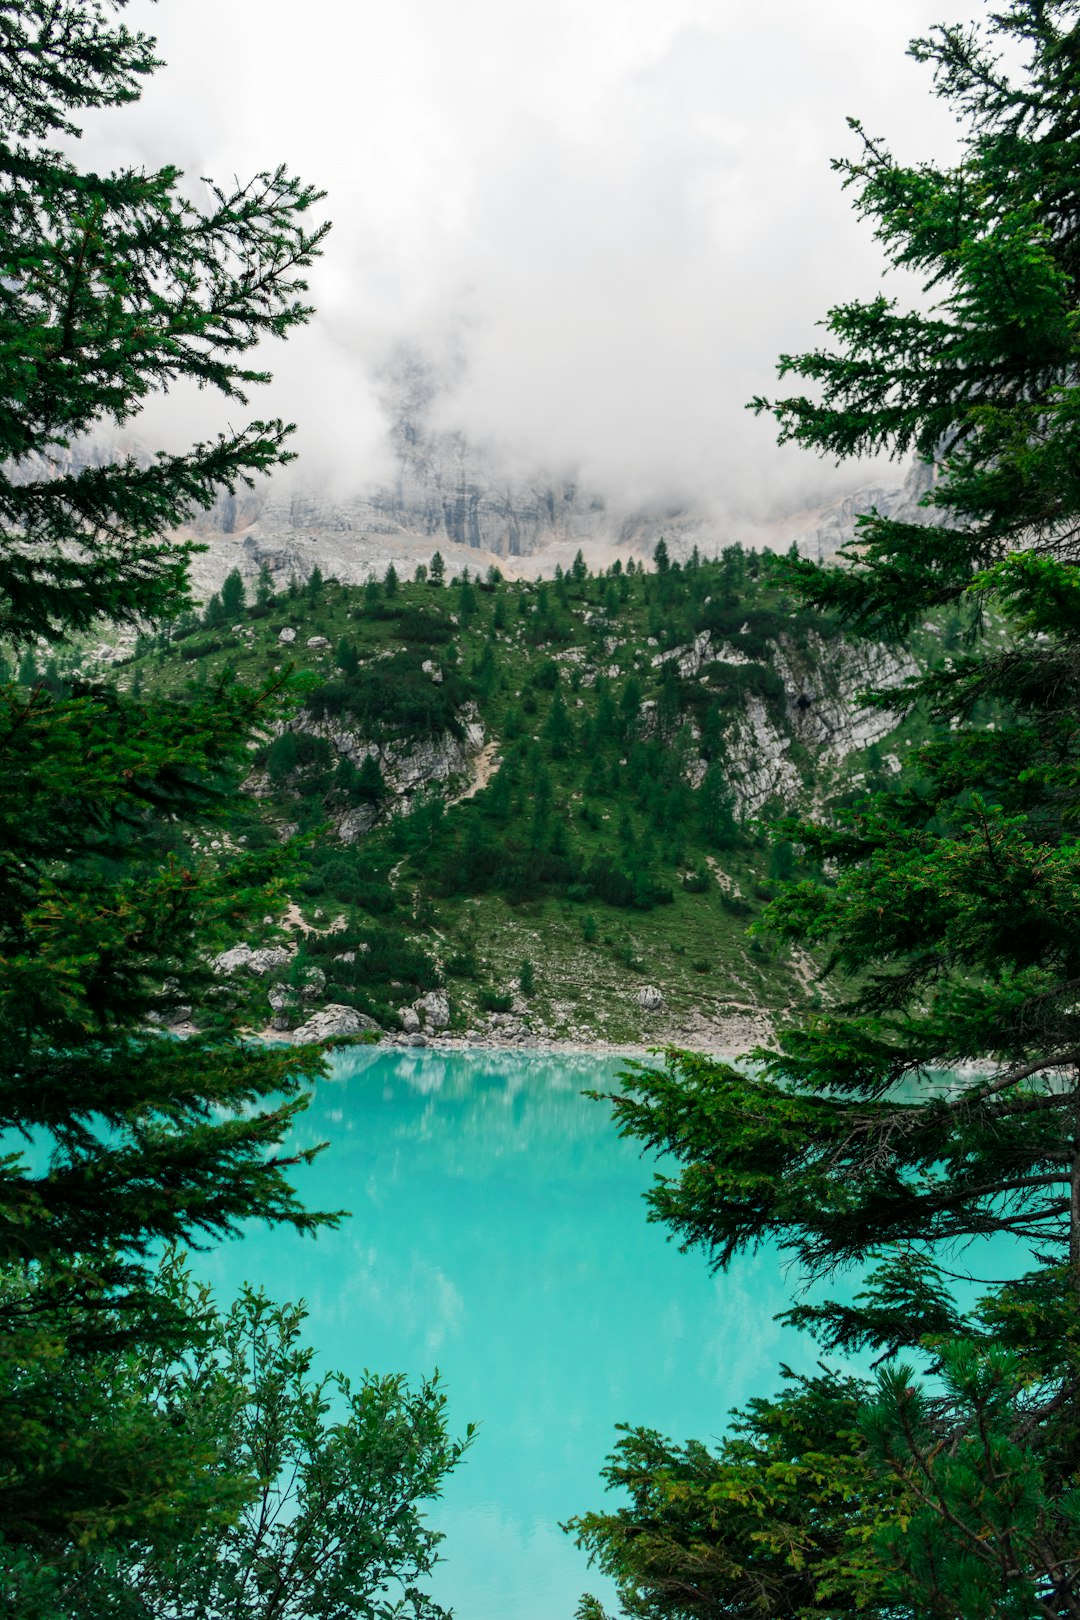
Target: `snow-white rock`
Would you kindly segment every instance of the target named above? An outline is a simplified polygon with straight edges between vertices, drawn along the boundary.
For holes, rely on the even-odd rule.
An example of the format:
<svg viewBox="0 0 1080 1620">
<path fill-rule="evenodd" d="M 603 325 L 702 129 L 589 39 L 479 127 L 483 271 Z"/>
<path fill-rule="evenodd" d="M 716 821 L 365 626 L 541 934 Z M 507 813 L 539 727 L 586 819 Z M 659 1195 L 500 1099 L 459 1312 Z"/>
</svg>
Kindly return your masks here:
<svg viewBox="0 0 1080 1620">
<path fill-rule="evenodd" d="M 284 644 L 291 644 L 296 641 L 297 635 L 295 628 L 289 627 L 283 627 L 278 634 L 278 642 Z"/>
</svg>

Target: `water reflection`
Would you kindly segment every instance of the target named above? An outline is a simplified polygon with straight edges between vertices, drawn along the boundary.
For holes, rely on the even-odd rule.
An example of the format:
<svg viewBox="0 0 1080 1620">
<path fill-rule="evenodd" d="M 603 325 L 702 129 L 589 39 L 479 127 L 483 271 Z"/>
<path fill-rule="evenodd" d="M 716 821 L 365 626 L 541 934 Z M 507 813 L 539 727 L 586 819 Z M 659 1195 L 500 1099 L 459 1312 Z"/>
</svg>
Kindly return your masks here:
<svg viewBox="0 0 1080 1620">
<path fill-rule="evenodd" d="M 615 1134 L 607 1108 L 579 1094 L 614 1079 L 617 1061 L 505 1053 L 383 1053 L 366 1049 L 342 1054 L 297 1129 L 299 1140 L 332 1142 L 303 1182 L 308 1203 L 353 1211 L 340 1230 L 313 1241 L 263 1228 L 202 1258 L 201 1267 L 227 1296 L 247 1277 L 280 1297 L 306 1297 L 312 1313 L 309 1331 L 327 1365 L 420 1373 L 441 1368 L 455 1424 L 480 1420 L 480 1436 L 434 1517 L 448 1535 L 438 1595 L 465 1620 L 569 1620 L 582 1589 L 603 1590 L 556 1524 L 601 1499 L 598 1473 L 620 1420 L 638 1421 L 679 1437 L 717 1435 L 731 1406 L 775 1384 L 778 1361 L 812 1364 L 814 1348 L 771 1320 L 790 1300 L 791 1281 L 771 1252 L 748 1257 L 723 1278 L 710 1278 L 699 1256 L 682 1256 L 646 1218 L 641 1196 L 652 1166 Z"/>
</svg>

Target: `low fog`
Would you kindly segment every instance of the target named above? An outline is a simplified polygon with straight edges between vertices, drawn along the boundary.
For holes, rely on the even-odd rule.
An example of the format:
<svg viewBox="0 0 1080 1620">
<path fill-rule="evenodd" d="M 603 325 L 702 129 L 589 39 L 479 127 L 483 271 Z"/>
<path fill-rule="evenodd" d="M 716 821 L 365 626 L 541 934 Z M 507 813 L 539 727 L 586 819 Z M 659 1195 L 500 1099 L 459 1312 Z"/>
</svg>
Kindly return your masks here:
<svg viewBox="0 0 1080 1620">
<path fill-rule="evenodd" d="M 823 464 L 792 447 L 777 450 L 771 423 L 744 410 L 752 393 L 772 390 L 777 354 L 813 345 L 827 306 L 881 288 L 881 254 L 828 161 L 857 149 L 844 118 L 855 115 L 906 159 L 949 156 L 956 126 L 931 91 L 930 74 L 904 56 L 907 39 L 934 23 L 971 16 L 974 1 L 754 0 L 452 0 L 161 0 L 133 0 L 126 20 L 156 33 L 167 64 L 148 84 L 140 106 L 92 118 L 83 143 L 84 162 L 178 162 L 191 176 L 240 177 L 282 161 L 325 189 L 334 230 L 311 280 L 318 315 L 309 328 L 266 354 L 276 380 L 252 405 L 297 420 L 301 477 L 343 493 L 388 473 L 387 371 L 403 352 L 422 355 L 440 381 L 431 424 L 467 433 L 506 471 L 571 475 L 618 507 L 690 505 L 750 521 L 820 501 L 900 471 Z M 204 394 L 150 409 L 139 434 L 165 441 L 212 423 L 212 402 Z"/>
</svg>

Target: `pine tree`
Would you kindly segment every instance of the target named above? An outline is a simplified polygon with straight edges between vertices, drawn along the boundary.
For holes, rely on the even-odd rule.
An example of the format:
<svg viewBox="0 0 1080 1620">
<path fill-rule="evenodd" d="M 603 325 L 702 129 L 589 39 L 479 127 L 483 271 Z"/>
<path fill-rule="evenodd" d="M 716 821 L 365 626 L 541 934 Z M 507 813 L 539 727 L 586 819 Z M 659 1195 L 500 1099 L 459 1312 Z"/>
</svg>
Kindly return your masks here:
<svg viewBox="0 0 1080 1620">
<path fill-rule="evenodd" d="M 268 563 L 264 561 L 260 566 L 256 589 L 256 599 L 257 605 L 264 608 L 269 605 L 274 595 L 274 586 L 273 577 Z"/>
<path fill-rule="evenodd" d="M 342 637 L 339 641 L 335 654 L 335 665 L 347 678 L 356 674 L 359 668 L 359 652 L 355 643 L 347 637 Z"/>
<path fill-rule="evenodd" d="M 246 605 L 246 592 L 243 580 L 238 569 L 233 569 L 224 580 L 221 593 L 221 603 L 223 611 L 224 622 L 231 625 L 243 615 Z"/>
<path fill-rule="evenodd" d="M 364 757 L 358 772 L 356 791 L 358 797 L 373 805 L 379 804 L 386 796 L 389 791 L 377 758 L 373 753 L 368 753 Z"/>
<path fill-rule="evenodd" d="M 383 582 L 384 590 L 387 598 L 391 599 L 396 596 L 399 588 L 399 577 L 392 562 L 387 567 Z"/>
<path fill-rule="evenodd" d="M 1080 1499 L 1075 1488 L 1080 1384 L 1080 848 L 1075 823 L 1080 735 L 1076 648 L 1080 645 L 1080 407 L 1080 7 L 1075 0 L 1009 0 L 983 28 L 943 26 L 911 46 L 965 124 L 965 143 L 954 165 L 905 167 L 857 125 L 862 155 L 838 166 L 894 266 L 922 275 L 928 306 L 912 311 L 881 297 L 830 312 L 831 347 L 782 359 L 781 372 L 813 387 L 770 404 L 786 437 L 833 456 L 913 452 L 927 463 L 925 518 L 865 518 L 843 567 L 823 569 L 794 556 L 775 566 L 810 605 L 836 613 L 852 634 L 901 642 L 932 614 L 963 619 L 961 645 L 882 706 L 921 710 L 938 728 L 908 776 L 829 821 L 792 823 L 785 830 L 830 876 L 790 886 L 770 909 L 773 930 L 818 950 L 833 972 L 835 1005 L 782 1031 L 753 1074 L 686 1054 L 630 1080 L 615 1106 L 623 1129 L 680 1160 L 649 1195 L 654 1213 L 718 1264 L 768 1238 L 820 1276 L 854 1260 L 877 1262 L 860 1299 L 791 1312 L 833 1348 L 912 1353 L 940 1380 L 931 1393 L 911 1367 L 890 1365 L 857 1400 L 857 1420 L 880 1478 L 902 1497 L 867 1540 L 886 1582 L 885 1614 L 990 1617 L 1080 1614 Z M 1031 1271 L 1015 1283 L 995 1285 L 972 1318 L 958 1311 L 944 1266 L 954 1251 L 998 1233 L 1027 1248 Z M 720 1542 L 736 1527 L 737 1497 L 706 1534 Z M 676 1538 L 638 1520 L 635 1530 L 671 1546 Z M 691 1613 L 676 1598 L 639 1613 Z"/>
<path fill-rule="evenodd" d="M 445 575 L 445 562 L 440 552 L 436 550 L 431 560 L 429 574 L 429 583 L 434 586 L 439 587 L 443 586 Z"/>
<path fill-rule="evenodd" d="M 270 720 L 281 694 L 210 685 L 189 701 L 140 699 L 81 682 L 68 694 L 11 686 L 0 691 L 0 1035 L 4 1054 L 0 1102 L 12 1146 L 0 1167 L 0 1262 L 25 1290 L 0 1298 L 0 1447 L 5 1455 L 0 1527 L 4 1556 L 46 1559 L 59 1540 L 125 1517 L 125 1413 L 106 1414 L 79 1369 L 105 1345 L 114 1356 L 139 1341 L 182 1342 L 186 1324 L 154 1295 L 152 1253 L 159 1245 L 228 1233 L 253 1216 L 315 1226 L 290 1187 L 290 1167 L 310 1155 L 281 1148 L 303 1098 L 295 1058 L 240 1042 L 244 995 L 212 971 L 207 957 L 254 924 L 281 885 L 280 858 L 249 854 L 218 862 L 208 849 L 248 766 L 247 737 Z M 15 644 L 62 640 L 102 619 L 123 625 L 177 617 L 184 603 L 189 548 L 162 537 L 219 495 L 288 459 L 284 424 L 257 421 L 179 454 L 81 461 L 80 439 L 131 420 L 150 396 L 189 378 L 242 406 L 247 388 L 264 378 L 245 358 L 265 337 L 282 336 L 307 317 L 302 276 L 326 229 L 310 219 L 319 194 L 280 169 L 192 202 L 177 170 L 84 173 L 71 158 L 79 111 L 130 102 L 155 64 L 153 41 L 113 23 L 114 6 L 9 0 L 0 17 L 0 231 L 7 274 L 0 280 L 3 545 L 0 549 L 0 633 Z M 23 1507 L 48 1474 L 51 1525 L 44 1545 Z M 182 1043 L 167 1037 L 162 1021 L 197 1008 L 198 1033 Z M 56 1398 L 61 1375 L 87 1404 L 83 1413 Z M 178 1493 L 191 1466 L 178 1436 L 173 1478 Z"/>
</svg>

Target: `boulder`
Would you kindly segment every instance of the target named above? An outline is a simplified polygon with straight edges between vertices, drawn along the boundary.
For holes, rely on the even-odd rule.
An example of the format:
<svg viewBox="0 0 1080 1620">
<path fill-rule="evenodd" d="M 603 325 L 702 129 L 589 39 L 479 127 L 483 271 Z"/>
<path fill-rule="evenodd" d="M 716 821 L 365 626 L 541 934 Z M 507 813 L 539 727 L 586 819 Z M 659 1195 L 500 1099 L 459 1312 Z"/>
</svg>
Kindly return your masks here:
<svg viewBox="0 0 1080 1620">
<path fill-rule="evenodd" d="M 450 1024 L 450 1009 L 448 996 L 442 990 L 432 990 L 412 1004 L 430 1029 L 442 1029 Z"/>
<path fill-rule="evenodd" d="M 320 1041 L 338 1037 L 354 1036 L 370 1031 L 379 1031 L 379 1026 L 373 1019 L 344 1004 L 330 1004 L 316 1013 L 292 1033 L 292 1040 L 296 1043 Z"/>
<path fill-rule="evenodd" d="M 326 649 L 330 647 L 330 641 L 325 637 L 320 635 L 316 635 L 308 638 L 306 644 L 309 649 Z"/>
<path fill-rule="evenodd" d="M 664 1005 L 664 997 L 659 988 L 653 985 L 645 985 L 638 991 L 637 998 L 638 1005 L 645 1011 L 655 1011 Z"/>
<path fill-rule="evenodd" d="M 215 972 L 226 974 L 231 974 L 247 966 L 252 955 L 251 948 L 244 942 L 240 942 L 235 946 L 221 953 L 213 959 L 212 966 Z"/>
<path fill-rule="evenodd" d="M 291 1014 L 296 1008 L 295 992 L 283 985 L 277 984 L 270 987 L 267 998 L 273 1013 L 271 1021 L 272 1028 L 279 1031 L 289 1030 L 291 1022 Z"/>
<path fill-rule="evenodd" d="M 288 949 L 278 946 L 271 946 L 252 951 L 246 966 L 254 973 L 264 975 L 289 963 L 291 959 L 291 954 Z"/>
<path fill-rule="evenodd" d="M 420 1019 L 416 1011 L 410 1006 L 399 1009 L 398 1014 L 403 1031 L 408 1034 L 418 1031 L 420 1027 Z"/>
<path fill-rule="evenodd" d="M 278 641 L 282 644 L 291 644 L 295 642 L 297 637 L 297 633 L 295 629 L 290 627 L 286 627 L 281 629 L 278 635 Z"/>
<path fill-rule="evenodd" d="M 275 946 L 253 949 L 245 942 L 241 942 L 214 958 L 212 965 L 217 973 L 232 974 L 244 968 L 261 975 L 287 964 L 291 960 L 290 952 L 283 947 Z"/>
<path fill-rule="evenodd" d="M 442 670 L 431 660 L 424 660 L 421 666 L 422 672 L 429 676 L 433 683 L 437 684 L 441 684 L 444 678 Z"/>
<path fill-rule="evenodd" d="M 320 968 L 309 968 L 299 994 L 305 999 L 315 999 L 326 989 L 326 975 Z"/>
</svg>

